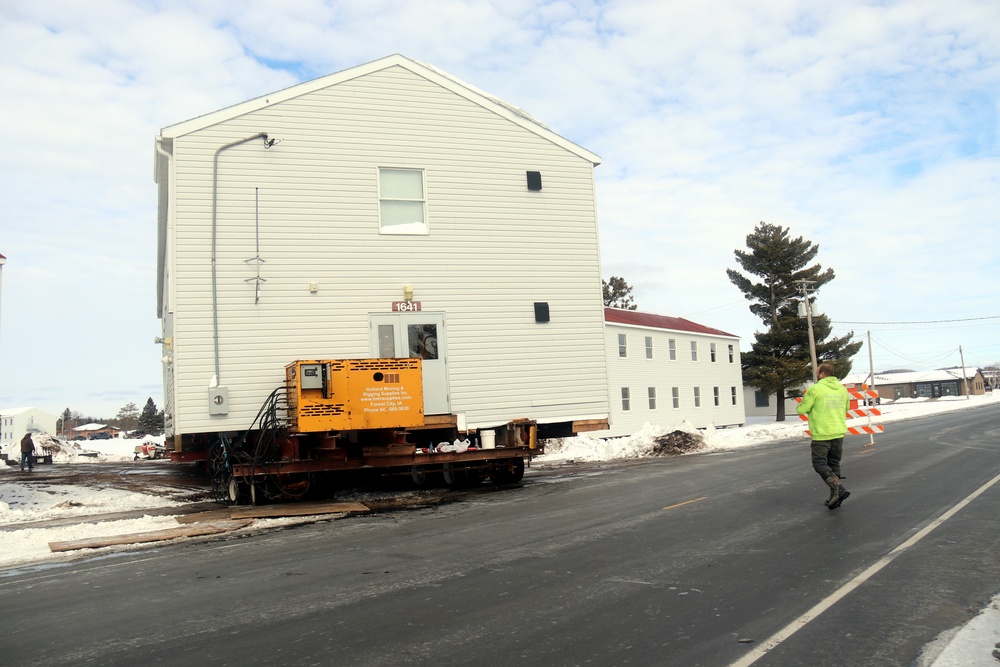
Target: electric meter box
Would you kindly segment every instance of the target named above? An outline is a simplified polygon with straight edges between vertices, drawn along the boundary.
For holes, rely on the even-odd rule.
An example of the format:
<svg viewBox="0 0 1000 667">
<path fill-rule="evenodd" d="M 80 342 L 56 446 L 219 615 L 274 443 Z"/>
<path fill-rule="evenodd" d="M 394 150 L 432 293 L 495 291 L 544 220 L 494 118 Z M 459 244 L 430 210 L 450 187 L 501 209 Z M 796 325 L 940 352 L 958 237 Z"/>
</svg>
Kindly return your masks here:
<svg viewBox="0 0 1000 667">
<path fill-rule="evenodd" d="M 416 358 L 395 359 L 302 360 L 286 365 L 286 383 L 289 425 L 292 431 L 300 433 L 344 430 L 415 427 L 424 425 L 421 360 Z"/>
<path fill-rule="evenodd" d="M 324 365 L 319 363 L 313 364 L 304 364 L 300 366 L 301 379 L 300 384 L 302 389 L 322 389 L 323 387 L 325 378 L 323 373 Z"/>
</svg>

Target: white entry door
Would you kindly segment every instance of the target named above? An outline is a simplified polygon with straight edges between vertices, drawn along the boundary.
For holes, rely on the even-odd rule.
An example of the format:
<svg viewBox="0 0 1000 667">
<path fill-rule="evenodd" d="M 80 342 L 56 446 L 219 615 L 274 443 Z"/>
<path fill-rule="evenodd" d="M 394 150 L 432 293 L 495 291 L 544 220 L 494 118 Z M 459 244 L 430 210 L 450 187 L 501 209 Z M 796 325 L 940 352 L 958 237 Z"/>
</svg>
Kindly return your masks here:
<svg viewBox="0 0 1000 667">
<path fill-rule="evenodd" d="M 421 358 L 425 415 L 451 414 L 447 364 L 447 349 L 443 313 L 410 313 L 370 314 L 371 330 L 371 353 L 378 358 Z"/>
</svg>

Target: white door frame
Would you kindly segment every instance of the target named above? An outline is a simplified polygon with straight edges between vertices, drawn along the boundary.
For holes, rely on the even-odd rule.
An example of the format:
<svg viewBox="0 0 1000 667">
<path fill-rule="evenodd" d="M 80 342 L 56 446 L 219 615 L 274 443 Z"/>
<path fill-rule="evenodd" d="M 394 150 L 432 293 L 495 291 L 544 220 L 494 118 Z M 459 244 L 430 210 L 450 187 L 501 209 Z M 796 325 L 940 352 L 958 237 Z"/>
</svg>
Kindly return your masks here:
<svg viewBox="0 0 1000 667">
<path fill-rule="evenodd" d="M 370 323 L 370 343 L 372 356 L 378 358 L 405 358 L 414 357 L 422 359 L 422 378 L 425 415 L 451 413 L 447 360 L 447 348 L 444 312 L 417 312 L 371 313 L 369 317 Z"/>
</svg>

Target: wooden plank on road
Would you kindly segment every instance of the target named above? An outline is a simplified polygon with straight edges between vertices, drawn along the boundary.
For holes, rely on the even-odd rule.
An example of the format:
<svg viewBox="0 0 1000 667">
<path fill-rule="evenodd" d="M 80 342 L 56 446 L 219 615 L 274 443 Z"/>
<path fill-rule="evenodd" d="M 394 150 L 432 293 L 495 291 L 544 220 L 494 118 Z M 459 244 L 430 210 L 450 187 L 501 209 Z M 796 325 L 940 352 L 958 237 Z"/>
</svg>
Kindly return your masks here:
<svg viewBox="0 0 1000 667">
<path fill-rule="evenodd" d="M 305 502 L 303 503 L 289 503 L 265 506 L 235 506 L 229 508 L 229 515 L 230 519 L 253 518 L 269 518 L 303 516 L 339 513 L 367 513 L 371 509 L 362 503 L 350 502 Z"/>
<path fill-rule="evenodd" d="M 126 534 L 108 537 L 88 538 L 65 541 L 50 542 L 49 547 L 52 552 L 70 551 L 79 549 L 162 541 L 176 538 L 202 536 L 222 533 L 246 527 L 253 521 L 249 519 L 243 520 L 229 520 L 210 523 L 204 523 L 154 531 Z"/>
</svg>

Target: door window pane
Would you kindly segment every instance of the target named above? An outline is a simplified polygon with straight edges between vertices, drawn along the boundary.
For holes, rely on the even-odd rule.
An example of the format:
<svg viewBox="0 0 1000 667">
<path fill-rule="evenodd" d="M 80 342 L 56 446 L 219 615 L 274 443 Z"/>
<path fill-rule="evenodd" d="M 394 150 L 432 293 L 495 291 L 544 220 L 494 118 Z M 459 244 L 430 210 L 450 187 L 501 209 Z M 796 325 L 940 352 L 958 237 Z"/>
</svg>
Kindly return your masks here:
<svg viewBox="0 0 1000 667">
<path fill-rule="evenodd" d="M 394 326 L 390 324 L 380 324 L 377 328 L 379 356 L 381 358 L 395 358 L 395 339 Z"/>
<path fill-rule="evenodd" d="M 430 359 L 438 359 L 438 348 L 437 329 L 436 324 L 409 324 L 407 331 L 408 335 L 409 357 L 413 358 Z"/>
</svg>

